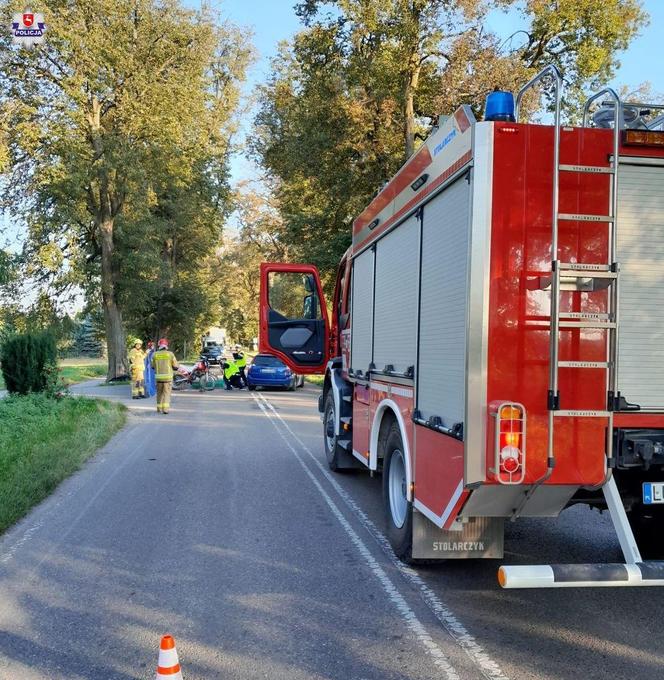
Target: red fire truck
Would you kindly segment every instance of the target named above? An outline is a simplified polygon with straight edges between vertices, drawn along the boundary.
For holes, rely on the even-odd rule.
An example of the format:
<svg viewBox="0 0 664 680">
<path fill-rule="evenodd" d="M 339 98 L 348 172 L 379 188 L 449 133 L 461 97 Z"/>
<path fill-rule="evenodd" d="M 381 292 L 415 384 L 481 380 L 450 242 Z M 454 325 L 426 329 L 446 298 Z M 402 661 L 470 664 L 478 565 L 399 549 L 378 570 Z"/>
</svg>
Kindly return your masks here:
<svg viewBox="0 0 664 680">
<path fill-rule="evenodd" d="M 624 102 L 608 87 L 587 100 L 580 126 L 561 124 L 562 79 L 555 67 L 547 67 L 517 94 L 515 109 L 479 123 L 466 105 L 444 120 L 353 223 L 352 245 L 341 260 L 329 317 L 316 267 L 308 265 L 264 263 L 261 268 L 260 351 L 276 354 L 296 372 L 326 374 L 319 406 L 323 418 L 325 455 L 332 470 L 360 467 L 382 472 L 387 535 L 397 555 L 404 559 L 502 557 L 504 521 L 524 517 L 554 517 L 571 504 L 584 503 L 610 512 L 626 563 L 500 566 L 498 576 L 502 587 L 535 587 L 664 585 L 664 562 L 643 560 L 664 543 L 664 308 L 659 298 L 664 278 L 664 107 Z M 552 124 L 531 124 L 518 121 L 524 95 L 532 87 L 550 91 Z"/>
</svg>

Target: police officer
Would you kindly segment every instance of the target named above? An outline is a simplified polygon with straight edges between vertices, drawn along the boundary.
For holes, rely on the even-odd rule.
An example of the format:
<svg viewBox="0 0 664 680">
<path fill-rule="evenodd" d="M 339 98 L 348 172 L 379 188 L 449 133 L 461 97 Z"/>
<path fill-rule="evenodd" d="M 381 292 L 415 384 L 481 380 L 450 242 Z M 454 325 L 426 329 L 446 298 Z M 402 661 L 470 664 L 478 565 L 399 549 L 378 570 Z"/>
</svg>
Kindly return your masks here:
<svg viewBox="0 0 664 680">
<path fill-rule="evenodd" d="M 173 370 L 177 370 L 179 367 L 176 357 L 168 348 L 168 341 L 165 337 L 158 341 L 158 349 L 154 354 L 151 361 L 152 367 L 155 369 L 157 389 L 157 411 L 166 414 L 169 412 L 173 377 Z"/>
<path fill-rule="evenodd" d="M 233 353 L 233 358 L 238 369 L 239 373 L 239 379 L 243 387 L 247 386 L 247 381 L 245 373 L 245 370 L 247 362 L 244 354 L 241 350 L 241 345 L 235 345 Z"/>
<path fill-rule="evenodd" d="M 129 351 L 128 356 L 130 366 L 131 384 L 131 389 L 132 399 L 145 398 L 144 375 L 145 365 L 144 367 L 145 355 L 142 349 L 142 340 L 136 340 L 132 349 Z"/>
<path fill-rule="evenodd" d="M 243 386 L 239 376 L 239 370 L 235 362 L 227 359 L 224 363 L 224 377 L 226 385 L 226 390 L 230 390 L 234 387 L 242 390 Z"/>
</svg>

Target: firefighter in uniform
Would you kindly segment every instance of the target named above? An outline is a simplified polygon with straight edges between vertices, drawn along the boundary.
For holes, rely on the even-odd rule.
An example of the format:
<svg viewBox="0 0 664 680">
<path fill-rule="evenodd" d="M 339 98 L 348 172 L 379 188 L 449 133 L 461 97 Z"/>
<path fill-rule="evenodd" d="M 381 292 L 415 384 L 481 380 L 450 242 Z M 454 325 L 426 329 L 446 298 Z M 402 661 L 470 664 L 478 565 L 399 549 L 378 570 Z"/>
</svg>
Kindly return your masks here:
<svg viewBox="0 0 664 680">
<path fill-rule="evenodd" d="M 156 375 L 157 397 L 157 411 L 165 414 L 169 412 L 170 404 L 170 397 L 172 389 L 173 371 L 179 368 L 178 362 L 174 354 L 168 350 L 168 343 L 167 339 L 163 338 L 158 341 L 158 349 L 153 355 L 151 363 Z"/>
<path fill-rule="evenodd" d="M 128 356 L 130 365 L 130 369 L 132 392 L 132 399 L 145 398 L 144 373 L 144 368 L 145 354 L 142 349 L 142 341 L 138 340 L 134 344 L 133 348 L 129 351 Z"/>
<path fill-rule="evenodd" d="M 246 364 L 247 364 L 246 358 L 244 354 L 241 350 L 240 345 L 236 345 L 234 349 L 233 356 L 236 365 L 239 371 L 239 378 L 243 387 L 247 386 L 247 381 L 245 373 Z"/>
</svg>

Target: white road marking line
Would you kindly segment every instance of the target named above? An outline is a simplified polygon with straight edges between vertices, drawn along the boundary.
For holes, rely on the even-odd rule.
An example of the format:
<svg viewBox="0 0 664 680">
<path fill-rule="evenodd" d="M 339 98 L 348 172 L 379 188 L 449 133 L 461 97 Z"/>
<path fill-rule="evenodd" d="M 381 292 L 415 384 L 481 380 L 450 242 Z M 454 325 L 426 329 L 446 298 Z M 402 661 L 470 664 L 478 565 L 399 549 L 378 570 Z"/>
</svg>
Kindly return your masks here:
<svg viewBox="0 0 664 680">
<path fill-rule="evenodd" d="M 508 677 L 494 660 L 488 655 L 480 644 L 467 630 L 452 611 L 426 584 L 413 568 L 406 565 L 397 558 L 388 540 L 373 522 L 324 466 L 263 395 L 257 395 L 267 405 L 289 433 L 311 459 L 346 504 L 355 514 L 361 523 L 377 542 L 390 560 L 408 582 L 418 590 L 423 600 L 452 637 L 478 667 L 487 680 L 508 680 Z"/>
<path fill-rule="evenodd" d="M 445 674 L 448 680 L 460 680 L 458 673 L 450 664 L 446 656 L 427 631 L 414 612 L 380 565 L 372 555 L 368 548 L 343 515 L 338 507 L 306 464 L 297 451 L 276 423 L 272 413 L 276 413 L 268 402 L 256 395 L 252 395 L 259 407 L 267 417 L 317 489 L 333 513 L 380 583 L 390 600 L 394 604 L 405 624 L 409 628 L 432 658 L 434 662 Z M 265 407 L 266 402 L 270 408 Z"/>
</svg>

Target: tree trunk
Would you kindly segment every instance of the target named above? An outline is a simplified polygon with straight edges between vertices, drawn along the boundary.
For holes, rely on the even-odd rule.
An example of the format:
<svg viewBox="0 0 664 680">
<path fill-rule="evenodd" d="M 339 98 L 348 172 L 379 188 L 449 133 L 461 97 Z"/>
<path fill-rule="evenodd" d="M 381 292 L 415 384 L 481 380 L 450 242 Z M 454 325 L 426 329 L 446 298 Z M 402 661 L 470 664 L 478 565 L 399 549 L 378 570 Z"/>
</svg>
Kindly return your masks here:
<svg viewBox="0 0 664 680">
<path fill-rule="evenodd" d="M 102 163 L 98 177 L 98 188 L 89 187 L 89 211 L 94 217 L 101 250 L 101 288 L 107 346 L 108 369 L 107 381 L 126 377 L 128 372 L 126 345 L 126 338 L 122 320 L 122 316 L 117 297 L 117 275 L 113 264 L 114 246 L 114 219 L 122 207 L 122 199 L 112 193 L 108 173 Z M 87 115 L 90 128 L 90 137 L 96 162 L 104 157 L 104 147 L 101 130 L 101 106 L 97 97 L 93 95 L 90 99 Z"/>
<path fill-rule="evenodd" d="M 114 220 L 107 216 L 99 225 L 99 231 L 101 246 L 101 287 L 107 345 L 108 363 L 107 381 L 127 377 L 126 338 L 122 320 L 122 313 L 117 301 L 117 294 L 115 274 L 113 264 L 113 255 L 114 247 L 113 236 Z"/>
</svg>

